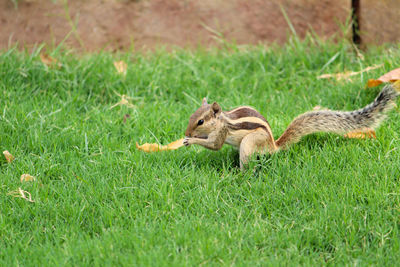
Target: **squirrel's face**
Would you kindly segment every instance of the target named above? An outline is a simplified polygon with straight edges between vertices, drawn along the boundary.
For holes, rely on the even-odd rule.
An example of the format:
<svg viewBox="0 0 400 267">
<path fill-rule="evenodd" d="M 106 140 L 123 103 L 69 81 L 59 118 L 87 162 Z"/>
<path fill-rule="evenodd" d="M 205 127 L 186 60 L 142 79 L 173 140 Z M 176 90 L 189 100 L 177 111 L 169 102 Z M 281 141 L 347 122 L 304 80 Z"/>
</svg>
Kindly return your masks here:
<svg viewBox="0 0 400 267">
<path fill-rule="evenodd" d="M 212 104 L 207 104 L 205 97 L 203 100 L 202 106 L 195 111 L 191 116 L 184 136 L 190 137 L 201 138 L 206 139 L 210 133 L 216 129 L 217 125 L 217 116 L 221 113 L 221 109 L 219 105 L 215 102 Z"/>
</svg>

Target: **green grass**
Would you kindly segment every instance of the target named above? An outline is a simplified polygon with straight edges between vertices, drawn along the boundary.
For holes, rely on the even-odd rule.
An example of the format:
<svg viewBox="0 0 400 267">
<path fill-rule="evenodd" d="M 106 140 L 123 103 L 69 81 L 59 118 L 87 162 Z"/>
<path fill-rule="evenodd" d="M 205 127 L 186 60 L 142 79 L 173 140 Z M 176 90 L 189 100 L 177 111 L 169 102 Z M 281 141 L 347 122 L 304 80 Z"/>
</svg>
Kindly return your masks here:
<svg viewBox="0 0 400 267">
<path fill-rule="evenodd" d="M 0 151 L 8 150 L 17 158 L 9 165 L 0 154 L 0 266 L 71 265 L 75 266 L 124 265 L 155 266 L 220 265 L 254 266 L 259 265 L 392 265 L 400 260 L 400 116 L 397 110 L 391 113 L 388 120 L 377 130 L 377 140 L 349 140 L 333 134 L 319 134 L 307 137 L 289 150 L 251 162 L 249 171 L 240 172 L 237 151 L 227 146 L 216 152 L 193 146 L 175 151 L 149 154 L 137 151 L 134 143 L 155 142 L 166 143 L 182 137 L 189 117 L 205 96 L 227 109 L 242 105 L 252 105 L 268 118 L 276 138 L 295 116 L 318 105 L 334 109 L 354 110 L 372 101 L 381 88 L 364 89 L 367 79 L 376 77 L 400 65 L 400 48 L 375 48 L 366 53 L 362 62 L 345 41 L 334 44 L 313 39 L 302 42 L 294 40 L 284 47 L 239 47 L 232 45 L 225 49 L 142 53 L 111 54 L 107 53 L 79 55 L 66 51 L 53 51 L 52 55 L 62 62 L 62 68 L 47 68 L 40 61 L 38 50 L 30 54 L 9 50 L 0 53 Z M 384 67 L 354 77 L 351 83 L 315 79 L 319 74 L 355 70 L 382 63 Z M 6 194 L 20 187 L 31 193 L 35 204 Z M 129 63 L 125 79 L 116 73 L 112 61 L 121 59 Z M 120 98 L 117 93 L 129 96 L 134 107 L 120 106 L 110 109 Z M 35 182 L 21 184 L 19 178 L 24 172 L 38 177 Z M 131 115 L 124 124 L 125 113 Z"/>
</svg>

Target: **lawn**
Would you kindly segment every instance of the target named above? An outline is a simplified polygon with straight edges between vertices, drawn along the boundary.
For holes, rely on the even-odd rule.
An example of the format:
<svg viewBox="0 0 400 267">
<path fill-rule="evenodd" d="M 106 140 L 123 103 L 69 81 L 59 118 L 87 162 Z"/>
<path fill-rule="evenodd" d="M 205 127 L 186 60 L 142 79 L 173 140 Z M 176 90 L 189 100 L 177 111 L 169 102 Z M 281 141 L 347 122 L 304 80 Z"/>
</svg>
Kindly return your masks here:
<svg viewBox="0 0 400 267">
<path fill-rule="evenodd" d="M 238 151 L 228 146 L 216 152 L 193 146 L 173 151 L 149 154 L 138 151 L 134 143 L 157 142 L 164 144 L 183 137 L 189 116 L 195 111 L 204 96 L 210 101 L 217 101 L 224 110 L 246 104 L 252 106 L 266 116 L 276 137 L 280 135 L 295 116 L 318 105 L 332 109 L 355 110 L 372 101 L 382 87 L 365 89 L 365 82 L 400 66 L 400 50 L 399 46 L 370 48 L 362 60 L 347 41 L 331 42 L 310 38 L 300 42 L 294 39 L 283 47 L 244 47 L 228 44 L 225 48 L 147 52 L 80 54 L 61 49 L 49 52 L 61 63 L 61 67 L 47 67 L 39 60 L 40 48 L 29 54 L 12 49 L 0 52 L 0 152 L 8 150 L 16 159 L 9 165 L 0 153 L 0 266 L 41 266 L 45 265 L 102 266 L 130 265 L 147 266 L 234 265 L 240 266 L 271 265 L 392 265 L 400 260 L 400 109 L 393 111 L 377 131 L 377 140 L 346 139 L 335 134 L 318 134 L 307 137 L 286 151 L 252 161 L 247 171 L 239 171 Z M 320 74 L 360 70 L 376 64 L 384 64 L 380 68 L 354 76 L 351 81 L 339 81 L 316 78 Z M 19 188 L 31 193 L 34 203 L 7 194 Z M 128 65 L 126 77 L 117 73 L 112 63 L 123 59 Z M 37 181 L 20 183 L 20 176 L 25 173 L 35 176 Z M 121 95 L 126 95 L 130 105 L 114 105 L 121 100 Z"/>
</svg>

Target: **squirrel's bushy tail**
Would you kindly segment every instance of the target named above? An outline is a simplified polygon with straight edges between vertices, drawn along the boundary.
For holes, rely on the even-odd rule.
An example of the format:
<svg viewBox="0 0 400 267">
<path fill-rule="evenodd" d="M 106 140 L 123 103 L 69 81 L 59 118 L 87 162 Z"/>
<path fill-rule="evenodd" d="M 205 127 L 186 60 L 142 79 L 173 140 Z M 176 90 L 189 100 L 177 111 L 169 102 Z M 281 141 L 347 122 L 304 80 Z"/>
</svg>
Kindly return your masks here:
<svg viewBox="0 0 400 267">
<path fill-rule="evenodd" d="M 400 92 L 400 82 L 397 82 L 393 85 L 386 85 L 372 103 L 361 109 L 347 112 L 341 111 L 334 111 L 328 110 L 307 112 L 295 118 L 282 135 L 276 142 L 277 148 L 284 148 L 291 144 L 299 141 L 303 136 L 318 132 L 330 132 L 342 134 L 352 131 L 378 127 L 380 123 L 384 120 L 388 111 L 395 107 L 395 101 Z"/>
</svg>

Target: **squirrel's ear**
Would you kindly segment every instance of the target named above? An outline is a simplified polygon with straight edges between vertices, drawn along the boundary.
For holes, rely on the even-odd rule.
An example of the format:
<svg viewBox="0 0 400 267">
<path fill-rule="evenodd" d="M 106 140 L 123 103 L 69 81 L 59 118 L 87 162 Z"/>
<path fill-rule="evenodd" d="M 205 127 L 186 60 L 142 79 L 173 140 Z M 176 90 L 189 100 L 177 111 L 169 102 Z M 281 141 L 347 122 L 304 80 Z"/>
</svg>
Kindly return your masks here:
<svg viewBox="0 0 400 267">
<path fill-rule="evenodd" d="M 204 97 L 202 101 L 202 104 L 203 106 L 208 104 L 207 101 L 208 100 Z"/>
<path fill-rule="evenodd" d="M 219 114 L 221 112 L 221 108 L 218 103 L 214 102 L 212 105 L 212 107 L 211 107 L 215 115 Z"/>
</svg>

